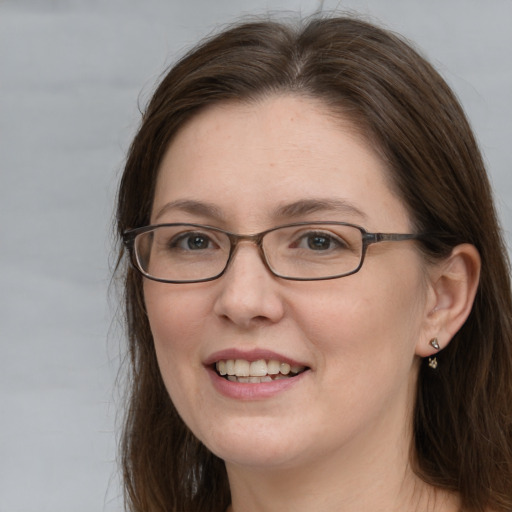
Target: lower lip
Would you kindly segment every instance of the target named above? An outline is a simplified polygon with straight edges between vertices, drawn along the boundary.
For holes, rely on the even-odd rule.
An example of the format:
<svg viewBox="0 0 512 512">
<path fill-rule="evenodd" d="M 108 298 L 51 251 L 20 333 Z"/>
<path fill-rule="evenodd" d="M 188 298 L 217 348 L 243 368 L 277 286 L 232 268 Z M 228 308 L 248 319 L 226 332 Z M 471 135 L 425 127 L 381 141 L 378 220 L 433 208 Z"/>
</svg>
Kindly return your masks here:
<svg viewBox="0 0 512 512">
<path fill-rule="evenodd" d="M 229 398 L 248 401 L 253 400 L 260 400 L 272 397 L 289 389 L 301 381 L 309 373 L 309 369 L 294 377 L 274 380 L 270 382 L 256 383 L 242 383 L 230 381 L 216 373 L 212 368 L 208 368 L 208 372 L 214 387 L 219 393 Z"/>
</svg>

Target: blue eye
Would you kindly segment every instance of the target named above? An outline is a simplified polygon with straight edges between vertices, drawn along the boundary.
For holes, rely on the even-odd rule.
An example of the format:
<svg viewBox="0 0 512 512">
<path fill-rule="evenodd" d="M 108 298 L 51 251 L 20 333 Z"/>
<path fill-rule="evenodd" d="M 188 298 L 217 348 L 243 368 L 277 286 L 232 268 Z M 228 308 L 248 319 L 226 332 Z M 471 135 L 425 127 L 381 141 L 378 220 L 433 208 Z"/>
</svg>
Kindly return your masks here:
<svg viewBox="0 0 512 512">
<path fill-rule="evenodd" d="M 338 237 L 324 232 L 308 232 L 301 235 L 293 245 L 293 247 L 301 249 L 308 249 L 321 252 L 343 249 L 347 248 L 347 243 Z"/>
<path fill-rule="evenodd" d="M 209 240 L 208 238 L 200 235 L 194 235 L 186 238 L 188 248 L 192 250 L 202 249 L 206 249 L 210 245 Z"/>
<path fill-rule="evenodd" d="M 210 237 L 203 233 L 187 232 L 189 233 L 183 233 L 175 237 L 169 241 L 169 247 L 172 249 L 179 249 L 189 251 L 197 251 L 209 249 L 213 248 L 213 243 Z"/>
<path fill-rule="evenodd" d="M 332 238 L 324 235 L 309 235 L 307 238 L 307 244 L 309 249 L 316 250 L 327 250 L 331 248 L 333 244 Z"/>
</svg>

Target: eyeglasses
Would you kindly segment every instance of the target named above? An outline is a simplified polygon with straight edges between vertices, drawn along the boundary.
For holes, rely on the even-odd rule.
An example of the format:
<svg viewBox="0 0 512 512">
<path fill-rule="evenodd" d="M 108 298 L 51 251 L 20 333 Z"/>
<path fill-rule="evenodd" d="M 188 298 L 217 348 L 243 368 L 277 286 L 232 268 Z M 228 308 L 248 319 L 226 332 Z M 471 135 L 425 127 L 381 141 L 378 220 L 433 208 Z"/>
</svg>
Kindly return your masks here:
<svg viewBox="0 0 512 512">
<path fill-rule="evenodd" d="M 167 283 L 194 283 L 215 280 L 224 274 L 240 242 L 247 241 L 257 245 L 263 262 L 272 274 L 282 279 L 302 281 L 335 279 L 356 273 L 361 269 L 368 246 L 380 242 L 392 242 L 419 239 L 426 235 L 418 234 L 370 233 L 360 226 L 339 222 L 327 221 L 323 222 L 300 222 L 276 227 L 251 235 L 239 235 L 214 227 L 195 224 L 164 224 L 141 227 L 124 232 L 123 240 L 130 253 L 132 263 L 146 278 Z"/>
</svg>

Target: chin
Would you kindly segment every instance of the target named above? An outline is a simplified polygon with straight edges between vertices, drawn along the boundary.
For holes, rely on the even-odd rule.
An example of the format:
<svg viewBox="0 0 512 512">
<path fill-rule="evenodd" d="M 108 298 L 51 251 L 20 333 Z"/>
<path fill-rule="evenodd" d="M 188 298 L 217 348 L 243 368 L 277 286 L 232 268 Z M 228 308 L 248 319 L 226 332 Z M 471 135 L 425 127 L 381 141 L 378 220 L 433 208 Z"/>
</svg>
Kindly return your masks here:
<svg viewBox="0 0 512 512">
<path fill-rule="evenodd" d="M 258 468 L 274 469 L 291 467 L 298 461 L 303 459 L 306 451 L 303 438 L 296 432 L 282 424 L 273 426 L 268 418 L 260 419 L 249 418 L 245 420 L 234 421 L 230 424 L 222 424 L 221 428 L 210 431 L 206 436 L 198 436 L 203 443 L 216 455 L 228 464 Z M 317 439 L 317 436 L 310 435 L 309 439 Z"/>
</svg>

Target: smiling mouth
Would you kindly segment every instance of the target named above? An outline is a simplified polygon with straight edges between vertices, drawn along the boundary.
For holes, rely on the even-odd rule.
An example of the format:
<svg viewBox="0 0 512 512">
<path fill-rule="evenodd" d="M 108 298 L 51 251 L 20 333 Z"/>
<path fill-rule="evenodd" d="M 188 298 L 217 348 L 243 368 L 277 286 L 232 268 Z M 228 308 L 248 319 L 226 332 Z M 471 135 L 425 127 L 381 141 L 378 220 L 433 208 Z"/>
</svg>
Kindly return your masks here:
<svg viewBox="0 0 512 512">
<path fill-rule="evenodd" d="M 232 382 L 245 383 L 260 383 L 271 382 L 276 380 L 293 378 L 307 370 L 307 366 L 292 366 L 285 362 L 281 362 L 277 360 L 263 360 L 251 361 L 240 359 L 230 359 L 226 360 L 219 360 L 214 365 L 214 369 L 218 375 Z"/>
</svg>

